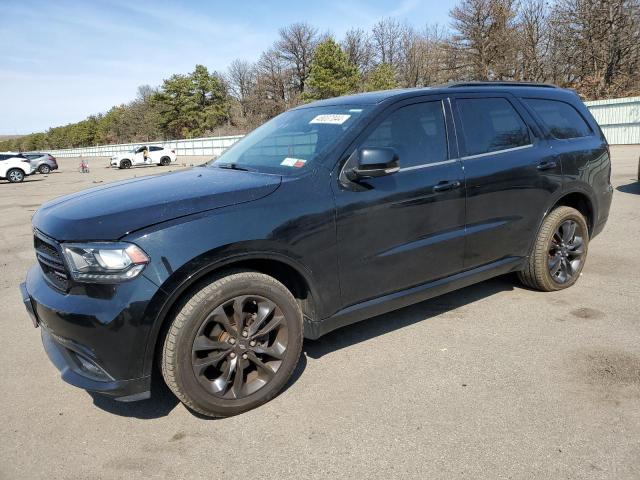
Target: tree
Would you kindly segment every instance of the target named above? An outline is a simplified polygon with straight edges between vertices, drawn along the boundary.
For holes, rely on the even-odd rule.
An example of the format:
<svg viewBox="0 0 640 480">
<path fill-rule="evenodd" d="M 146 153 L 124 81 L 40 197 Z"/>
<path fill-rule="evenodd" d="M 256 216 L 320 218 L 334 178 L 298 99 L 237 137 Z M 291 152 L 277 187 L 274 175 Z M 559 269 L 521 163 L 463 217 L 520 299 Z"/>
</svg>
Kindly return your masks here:
<svg viewBox="0 0 640 480">
<path fill-rule="evenodd" d="M 294 80 L 294 87 L 300 95 L 304 90 L 306 81 L 310 71 L 313 52 L 317 44 L 317 30 L 308 24 L 304 23 L 295 23 L 279 30 L 279 38 L 275 45 L 275 49 L 286 64 L 293 72 L 292 76 Z"/>
<path fill-rule="evenodd" d="M 265 119 L 270 118 L 284 111 L 289 107 L 290 89 L 290 79 L 284 61 L 275 49 L 269 49 L 262 54 L 257 64 L 257 69 L 256 90 L 254 93 L 254 103 L 258 115 Z"/>
<path fill-rule="evenodd" d="M 360 29 L 352 29 L 346 32 L 345 37 L 342 43 L 342 48 L 349 62 L 357 68 L 361 75 L 363 75 L 371 68 L 373 56 L 373 49 L 370 38 L 364 30 Z"/>
<path fill-rule="evenodd" d="M 397 83 L 395 77 L 395 73 L 392 67 L 386 63 L 381 63 L 371 70 L 365 83 L 365 91 L 374 91 L 392 89 L 397 87 Z"/>
<path fill-rule="evenodd" d="M 396 68 L 400 60 L 402 47 L 401 40 L 404 28 L 395 18 L 387 18 L 381 20 L 375 24 L 372 30 L 372 42 L 378 63 L 387 63 L 393 67 Z"/>
<path fill-rule="evenodd" d="M 546 60 L 550 45 L 549 18 L 547 3 L 543 0 L 525 0 L 520 9 L 517 22 L 520 35 L 518 35 L 519 43 L 519 71 L 517 77 L 524 80 L 533 81 L 546 81 L 547 75 Z"/>
<path fill-rule="evenodd" d="M 515 70 L 516 43 L 515 6 L 515 0 L 462 0 L 450 13 L 452 24 L 457 33 L 454 37 L 455 47 L 462 51 L 463 68 L 460 73 L 464 76 L 477 80 L 504 79 L 512 78 Z"/>
<path fill-rule="evenodd" d="M 240 114 L 243 118 L 247 117 L 249 110 L 249 102 L 251 93 L 255 88 L 255 81 L 256 74 L 254 66 L 250 63 L 236 58 L 229 67 L 227 76 L 231 95 L 237 100 L 240 106 Z"/>
<path fill-rule="evenodd" d="M 554 81 L 576 88 L 588 98 L 599 98 L 603 96 L 639 93 L 640 89 L 640 81 L 636 72 L 640 66 L 640 2 L 636 0 L 560 0 L 552 7 L 552 53 L 554 65 L 553 74 Z"/>
<path fill-rule="evenodd" d="M 303 97 L 308 100 L 329 98 L 355 92 L 358 86 L 359 76 L 356 67 L 349 62 L 346 56 L 337 43 L 332 38 L 328 38 L 317 46 L 313 59 L 309 78 L 307 84 L 309 88 Z"/>
<path fill-rule="evenodd" d="M 229 112 L 228 97 L 223 81 L 219 75 L 209 73 L 206 67 L 197 64 L 192 74 L 184 75 L 174 75 L 164 81 L 160 91 L 154 95 L 153 100 L 158 109 L 159 124 L 163 132 L 170 137 L 177 138 L 183 137 L 190 138 L 210 133 L 213 129 L 227 121 Z"/>
</svg>

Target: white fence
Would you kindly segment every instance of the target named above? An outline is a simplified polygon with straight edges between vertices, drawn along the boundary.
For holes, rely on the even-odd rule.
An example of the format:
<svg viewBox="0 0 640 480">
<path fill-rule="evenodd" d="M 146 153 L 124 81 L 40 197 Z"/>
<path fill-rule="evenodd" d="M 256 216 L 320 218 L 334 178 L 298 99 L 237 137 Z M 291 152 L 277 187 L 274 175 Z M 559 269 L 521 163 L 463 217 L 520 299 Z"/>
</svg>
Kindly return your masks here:
<svg viewBox="0 0 640 480">
<path fill-rule="evenodd" d="M 607 139 L 610 144 L 640 144 L 640 97 L 630 97 L 626 98 L 586 102 L 587 106 L 600 125 Z M 174 150 L 178 156 L 201 156 L 216 157 L 240 139 L 242 135 L 235 136 L 213 137 L 167 141 L 148 142 L 148 145 L 160 145 L 168 147 Z M 124 152 L 145 144 L 142 142 L 132 144 L 124 144 L 99 146 L 58 150 L 50 151 L 54 156 L 61 157 L 109 157 L 115 154 Z"/>
<path fill-rule="evenodd" d="M 590 111 L 598 122 L 610 144 L 640 144 L 640 97 L 629 97 L 625 98 L 585 102 Z"/>
<path fill-rule="evenodd" d="M 235 136 L 213 137 L 167 141 L 143 142 L 126 144 L 108 145 L 79 148 L 56 150 L 49 152 L 56 157 L 110 157 L 115 154 L 126 152 L 143 145 L 158 145 L 173 149 L 178 156 L 201 156 L 216 157 L 240 139 L 242 135 Z"/>
</svg>

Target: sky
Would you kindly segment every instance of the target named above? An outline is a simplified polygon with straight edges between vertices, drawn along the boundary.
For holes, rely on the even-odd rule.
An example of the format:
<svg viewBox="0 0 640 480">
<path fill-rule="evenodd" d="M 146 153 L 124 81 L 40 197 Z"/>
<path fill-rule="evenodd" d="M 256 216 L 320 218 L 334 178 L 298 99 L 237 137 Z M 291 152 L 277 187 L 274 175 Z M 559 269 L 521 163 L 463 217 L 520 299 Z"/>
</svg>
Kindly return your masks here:
<svg viewBox="0 0 640 480">
<path fill-rule="evenodd" d="M 174 73 L 188 73 L 198 64 L 224 73 L 233 59 L 240 58 L 253 61 L 276 40 L 279 28 L 300 21 L 308 22 L 323 32 L 330 32 L 339 40 L 350 27 L 368 30 L 382 17 L 394 17 L 420 28 L 428 24 L 449 25 L 448 11 L 454 6 L 455 0 L 424 1 L 416 0 L 364 0 L 208 1 L 203 0 L 163 1 L 134 0 L 126 1 L 0 0 L 0 127 L 0 135 L 25 134 L 80 120 L 136 98 L 137 86 L 145 84 L 157 86 Z"/>
</svg>

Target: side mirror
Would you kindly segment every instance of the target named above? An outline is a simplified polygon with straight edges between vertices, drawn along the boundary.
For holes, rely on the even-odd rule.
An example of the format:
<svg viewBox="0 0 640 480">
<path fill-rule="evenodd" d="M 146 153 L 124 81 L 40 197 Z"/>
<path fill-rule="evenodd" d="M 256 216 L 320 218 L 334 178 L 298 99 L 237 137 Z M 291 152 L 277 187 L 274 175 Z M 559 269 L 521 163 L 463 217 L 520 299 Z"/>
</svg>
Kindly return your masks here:
<svg viewBox="0 0 640 480">
<path fill-rule="evenodd" d="M 389 147 L 363 147 L 357 151 L 357 165 L 347 172 L 347 177 L 351 180 L 380 177 L 396 173 L 400 168 L 399 159 L 398 155 L 394 149 Z"/>
</svg>

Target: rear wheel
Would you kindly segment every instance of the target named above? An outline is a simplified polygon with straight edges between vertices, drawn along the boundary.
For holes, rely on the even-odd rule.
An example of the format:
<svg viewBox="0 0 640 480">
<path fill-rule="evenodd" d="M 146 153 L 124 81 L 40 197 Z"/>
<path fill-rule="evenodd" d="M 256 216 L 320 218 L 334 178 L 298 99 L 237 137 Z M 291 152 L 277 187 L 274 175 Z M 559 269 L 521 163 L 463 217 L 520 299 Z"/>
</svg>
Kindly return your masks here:
<svg viewBox="0 0 640 480">
<path fill-rule="evenodd" d="M 51 168 L 46 164 L 41 164 L 38 169 L 39 173 L 44 174 L 48 174 L 51 172 Z"/>
<path fill-rule="evenodd" d="M 18 183 L 23 181 L 25 177 L 24 173 L 21 169 L 17 168 L 13 168 L 15 169 L 10 169 L 7 173 L 7 180 L 11 183 Z"/>
<path fill-rule="evenodd" d="M 552 291 L 564 289 L 574 284 L 578 279 L 584 266 L 587 254 L 589 239 L 589 234 L 587 224 L 582 214 L 574 208 L 562 206 L 550 212 L 544 220 L 525 269 L 519 273 L 519 277 L 523 284 L 529 287 L 543 291 Z"/>
<path fill-rule="evenodd" d="M 126 159 L 125 159 L 120 162 L 120 169 L 127 169 L 131 168 L 132 164 L 130 160 Z"/>
<path fill-rule="evenodd" d="M 170 165 L 171 161 L 171 159 L 170 158 L 165 156 L 160 159 L 160 165 L 162 166 L 166 166 Z"/>
<path fill-rule="evenodd" d="M 202 414 L 215 417 L 235 415 L 254 408 L 274 398 L 287 382 L 298 362 L 302 346 L 302 315 L 299 305 L 288 289 L 272 277 L 257 272 L 243 271 L 215 278 L 186 299 L 170 326 L 165 339 L 162 354 L 162 374 L 168 386 L 185 405 Z"/>
</svg>

